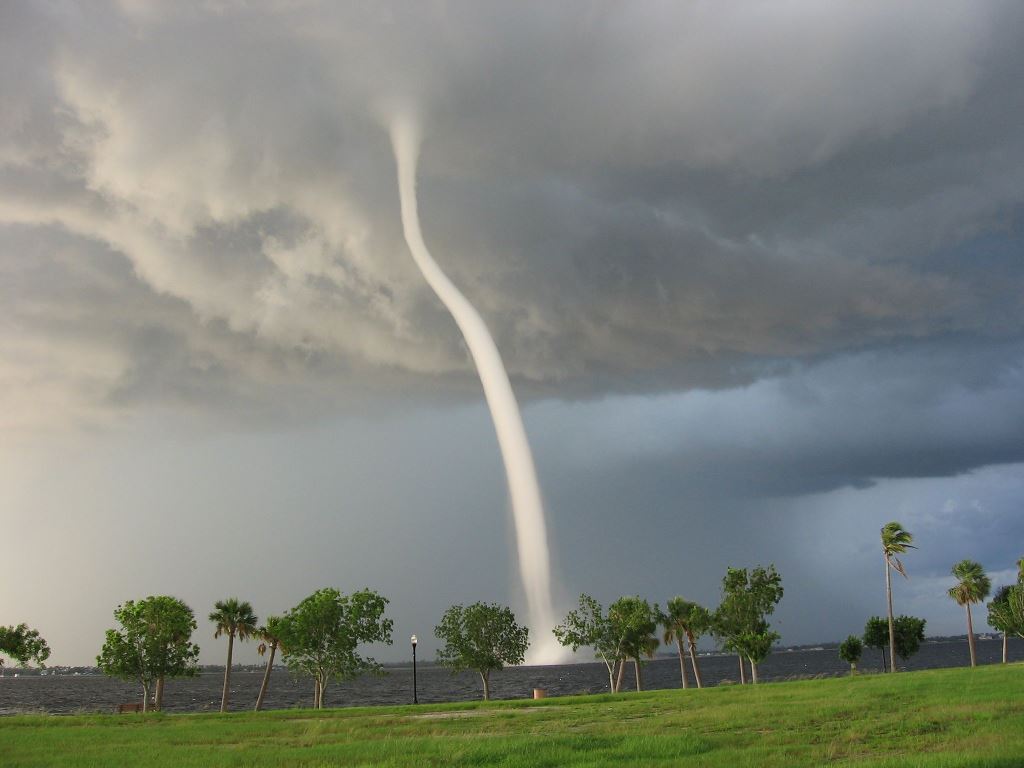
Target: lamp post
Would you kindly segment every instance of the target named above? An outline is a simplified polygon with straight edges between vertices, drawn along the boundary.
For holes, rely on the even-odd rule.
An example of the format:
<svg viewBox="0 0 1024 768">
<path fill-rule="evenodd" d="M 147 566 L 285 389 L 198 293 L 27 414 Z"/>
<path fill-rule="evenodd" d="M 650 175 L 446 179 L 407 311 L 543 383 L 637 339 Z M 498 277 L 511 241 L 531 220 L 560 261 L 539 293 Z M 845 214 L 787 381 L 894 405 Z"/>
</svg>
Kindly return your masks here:
<svg viewBox="0 0 1024 768">
<path fill-rule="evenodd" d="M 416 651 L 417 641 L 416 635 L 412 635 L 411 640 L 413 664 L 413 672 L 414 704 L 418 704 L 417 689 Z"/>
</svg>

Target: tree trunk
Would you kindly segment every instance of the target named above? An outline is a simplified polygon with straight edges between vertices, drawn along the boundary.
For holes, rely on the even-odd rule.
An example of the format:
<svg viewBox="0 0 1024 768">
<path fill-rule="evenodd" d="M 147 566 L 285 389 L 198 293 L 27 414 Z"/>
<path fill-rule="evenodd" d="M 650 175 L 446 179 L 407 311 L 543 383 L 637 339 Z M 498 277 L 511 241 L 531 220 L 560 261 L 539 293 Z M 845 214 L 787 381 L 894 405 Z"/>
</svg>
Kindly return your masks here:
<svg viewBox="0 0 1024 768">
<path fill-rule="evenodd" d="M 976 653 L 970 602 L 966 603 L 968 633 L 968 640 L 970 656 L 970 664 L 973 669 L 976 665 Z"/>
<path fill-rule="evenodd" d="M 272 642 L 270 645 L 270 654 L 255 706 L 255 711 L 260 711 L 263 703 L 268 686 L 269 680 L 273 665 L 277 644 Z"/>
<path fill-rule="evenodd" d="M 702 678 L 700 672 L 696 654 L 695 642 L 692 632 L 688 632 L 689 648 L 689 652 L 697 687 L 698 689 L 702 688 Z"/>
<path fill-rule="evenodd" d="M 615 662 L 609 665 L 606 661 L 606 666 L 609 676 L 609 693 L 616 693 L 615 676 Z"/>
<path fill-rule="evenodd" d="M 746 677 L 745 668 L 742 655 L 738 655 L 739 667 L 740 684 L 742 685 L 746 684 Z"/>
<path fill-rule="evenodd" d="M 891 579 L 891 567 L 887 556 L 885 556 L 886 587 L 887 595 L 888 620 L 890 655 L 890 672 L 896 673 L 895 656 L 895 643 L 894 624 L 892 600 Z"/>
<path fill-rule="evenodd" d="M 328 676 L 325 674 L 318 686 L 318 694 L 317 709 L 322 710 L 328 681 Z"/>
<path fill-rule="evenodd" d="M 234 634 L 229 632 L 228 637 L 228 649 L 227 662 L 225 670 L 222 697 L 220 712 L 223 713 L 227 711 L 232 660 Z"/>
<path fill-rule="evenodd" d="M 484 701 L 489 701 L 489 675 L 481 671 L 480 674 L 479 672 L 483 685 L 483 697 Z"/>
<path fill-rule="evenodd" d="M 156 684 L 156 688 L 154 708 L 158 711 L 162 711 L 162 704 L 165 678 L 162 674 L 157 680 Z"/>
<path fill-rule="evenodd" d="M 320 679 L 318 675 L 314 680 L 314 695 L 312 708 L 317 709 L 320 701 Z"/>
<path fill-rule="evenodd" d="M 150 695 L 150 688 L 147 684 L 143 683 L 143 693 L 142 708 L 142 712 L 145 713 L 149 711 Z"/>
<path fill-rule="evenodd" d="M 851 676 L 855 675 L 856 673 L 856 669 L 857 667 L 855 662 L 851 662 L 850 666 L 851 668 L 850 672 Z"/>
<path fill-rule="evenodd" d="M 1007 632 L 1003 631 L 1002 652 L 1002 663 L 1007 665 L 1008 661 L 1008 653 Z"/>
<path fill-rule="evenodd" d="M 634 658 L 634 663 L 636 682 L 636 689 L 639 693 L 642 689 L 642 684 L 641 663 L 639 658 Z"/>
<path fill-rule="evenodd" d="M 887 671 L 887 665 L 885 647 L 881 648 L 882 660 L 882 669 L 883 673 Z"/>
<path fill-rule="evenodd" d="M 677 635 L 676 640 L 680 666 L 681 680 L 682 689 L 686 689 L 689 687 L 686 669 L 686 662 L 685 653 L 682 636 Z"/>
<path fill-rule="evenodd" d="M 619 659 L 619 667 L 615 687 L 615 691 L 616 693 L 620 692 L 624 676 L 624 672 L 626 664 L 626 658 Z"/>
<path fill-rule="evenodd" d="M 750 658 L 749 663 L 750 663 L 751 677 L 752 684 L 758 684 L 758 673 L 757 664 Z"/>
</svg>

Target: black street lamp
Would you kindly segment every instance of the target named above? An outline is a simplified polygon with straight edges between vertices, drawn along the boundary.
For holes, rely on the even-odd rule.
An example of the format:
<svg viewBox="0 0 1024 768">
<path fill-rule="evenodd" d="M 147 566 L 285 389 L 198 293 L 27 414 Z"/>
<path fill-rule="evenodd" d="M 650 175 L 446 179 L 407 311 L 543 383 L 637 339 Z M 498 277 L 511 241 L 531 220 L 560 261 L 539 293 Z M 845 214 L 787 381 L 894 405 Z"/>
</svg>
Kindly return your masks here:
<svg viewBox="0 0 1024 768">
<path fill-rule="evenodd" d="M 416 653 L 417 641 L 416 635 L 412 635 L 411 640 L 413 663 L 413 672 L 414 704 L 418 704 L 417 689 Z"/>
</svg>

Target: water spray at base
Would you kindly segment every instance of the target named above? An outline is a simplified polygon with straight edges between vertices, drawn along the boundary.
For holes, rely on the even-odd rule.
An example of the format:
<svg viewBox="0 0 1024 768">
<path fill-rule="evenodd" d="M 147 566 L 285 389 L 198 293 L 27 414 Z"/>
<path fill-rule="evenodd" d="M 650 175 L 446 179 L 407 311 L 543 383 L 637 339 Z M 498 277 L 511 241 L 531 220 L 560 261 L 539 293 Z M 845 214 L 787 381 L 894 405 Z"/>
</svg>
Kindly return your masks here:
<svg viewBox="0 0 1024 768">
<path fill-rule="evenodd" d="M 477 311 L 442 271 L 430 254 L 423 240 L 418 214 L 416 190 L 416 177 L 420 143 L 417 127 L 410 121 L 399 118 L 392 120 L 390 133 L 397 164 L 403 230 L 406 241 L 414 259 L 428 283 L 452 315 L 462 333 L 478 371 L 494 425 L 507 476 L 513 515 L 521 577 L 528 606 L 531 641 L 530 663 L 556 663 L 564 658 L 564 651 L 557 644 L 550 631 L 556 622 L 552 606 L 549 555 L 545 518 L 533 460 L 517 402 L 499 352 L 484 322 Z"/>
</svg>

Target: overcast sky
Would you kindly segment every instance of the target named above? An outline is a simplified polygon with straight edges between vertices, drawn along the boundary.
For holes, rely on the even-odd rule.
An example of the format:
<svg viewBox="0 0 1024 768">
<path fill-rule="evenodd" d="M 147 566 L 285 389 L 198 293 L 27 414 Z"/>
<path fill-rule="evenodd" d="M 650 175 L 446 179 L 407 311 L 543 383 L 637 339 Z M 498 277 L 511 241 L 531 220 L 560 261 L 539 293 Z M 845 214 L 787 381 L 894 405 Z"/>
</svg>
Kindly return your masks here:
<svg viewBox="0 0 1024 768">
<path fill-rule="evenodd" d="M 219 597 L 250 599 L 259 615 L 282 612 L 319 587 L 376 588 L 390 598 L 397 643 L 378 657 L 404 659 L 412 632 L 433 655 L 432 628 L 450 603 L 490 599 L 522 608 L 504 474 L 478 380 L 456 326 L 421 277 L 403 243 L 387 116 L 404 109 L 423 123 L 419 206 L 427 245 L 490 325 L 521 399 L 546 501 L 560 614 L 585 590 L 604 602 L 634 592 L 660 602 L 678 593 L 714 606 L 726 567 L 776 563 L 787 592 L 774 621 L 786 644 L 841 639 L 885 608 L 879 526 L 896 518 L 918 539 L 895 590 L 896 610 L 926 617 L 930 635 L 965 632 L 962 610 L 945 596 L 954 561 L 976 559 L 1005 584 L 1024 548 L 1024 6 L 1018 2 L 829 2 L 465 3 L 4 2 L 0 12 L 0 624 L 28 622 L 50 640 L 53 664 L 92 664 L 119 601 L 173 593 L 197 610 L 203 663 L 223 660 L 205 616 Z"/>
</svg>

